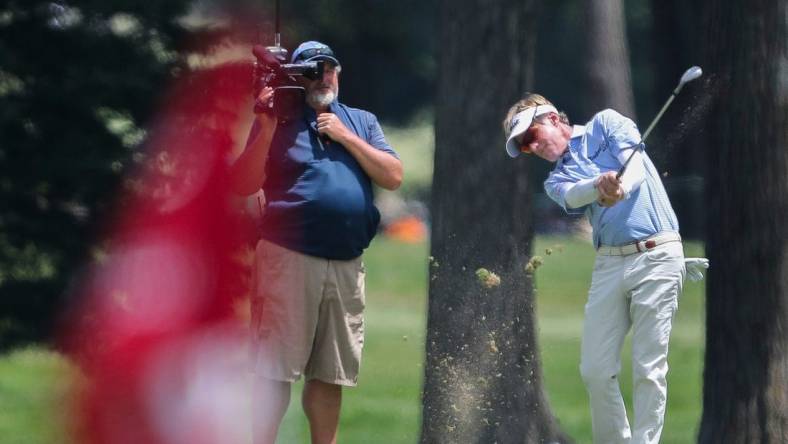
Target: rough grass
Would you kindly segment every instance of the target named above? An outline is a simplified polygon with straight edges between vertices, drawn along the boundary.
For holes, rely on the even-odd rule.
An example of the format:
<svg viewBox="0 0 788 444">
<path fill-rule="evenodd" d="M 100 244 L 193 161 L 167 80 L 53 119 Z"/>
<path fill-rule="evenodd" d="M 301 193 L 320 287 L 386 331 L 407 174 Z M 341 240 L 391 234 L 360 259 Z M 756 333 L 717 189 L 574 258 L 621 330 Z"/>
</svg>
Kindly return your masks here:
<svg viewBox="0 0 788 444">
<path fill-rule="evenodd" d="M 345 392 L 339 441 L 347 443 L 417 443 L 420 426 L 420 396 L 423 371 L 428 246 L 401 244 L 379 237 L 367 253 L 368 287 L 367 339 L 359 387 Z M 583 308 L 593 263 L 594 251 L 586 241 L 557 237 L 539 237 L 533 252 L 542 256 L 545 263 L 536 271 L 538 328 L 545 384 L 552 409 L 562 426 L 579 444 L 591 442 L 591 428 L 586 394 L 578 370 Z M 688 443 L 694 441 L 701 408 L 701 382 L 704 322 L 702 313 L 704 288 L 702 284 L 686 283 L 671 340 L 668 407 L 662 443 Z M 308 442 L 308 429 L 299 408 L 300 387 L 296 386 L 279 443 Z M 631 413 L 631 367 L 624 363 L 621 381 L 628 408 Z M 689 243 L 684 245 L 687 256 L 702 256 L 702 248 L 697 244 Z M 629 362 L 630 345 L 627 340 L 623 362 Z M 552 255 L 544 254 L 547 247 L 552 249 Z"/>
<path fill-rule="evenodd" d="M 434 147 L 434 133 L 431 116 L 426 113 L 421 113 L 415 117 L 411 123 L 403 127 L 384 126 L 384 132 L 389 143 L 398 153 L 403 164 L 404 170 L 403 184 L 397 193 L 405 197 L 411 197 L 422 192 L 431 186 L 433 169 Z"/>
<path fill-rule="evenodd" d="M 416 443 L 419 435 L 426 313 L 427 244 L 402 244 L 380 237 L 374 241 L 365 258 L 368 272 L 367 333 L 359 387 L 345 392 L 339 439 L 341 443 Z M 593 261 L 593 250 L 586 242 L 565 238 L 537 238 L 534 254 L 542 255 L 545 261 L 536 273 L 538 328 L 545 384 L 552 409 L 564 429 L 580 443 L 590 443 L 590 419 L 585 391 L 578 372 L 580 337 L 583 309 Z M 77 373 L 62 356 L 42 348 L 28 348 L 0 356 L 0 443 L 46 444 L 67 442 L 65 425 L 68 415 L 67 390 Z M 704 325 L 702 284 L 686 283 L 671 341 L 668 408 L 662 443 L 688 443 L 694 441 L 701 408 L 701 380 Z M 279 444 L 309 442 L 308 428 L 300 410 L 300 386 L 294 386 L 293 400 L 282 427 Z M 627 349 L 620 382 L 630 407 L 631 375 Z M 687 256 L 702 254 L 698 244 L 686 244 Z M 545 248 L 553 248 L 553 255 L 544 254 Z"/>
<path fill-rule="evenodd" d="M 38 347 L 30 347 L 11 352 L 0 357 L 0 441 L 4 444 L 66 443 L 71 441 L 67 435 L 70 408 L 69 399 L 69 391 L 76 376 L 76 371 L 60 354 Z"/>
<path fill-rule="evenodd" d="M 594 252 L 590 245 L 580 241 L 568 241 L 564 238 L 538 238 L 534 253 L 545 257 L 544 265 L 537 272 L 537 305 L 541 352 L 545 383 L 553 410 L 564 428 L 579 443 L 591 443 L 591 427 L 585 390 L 579 374 L 580 337 L 582 332 L 582 319 L 587 289 L 590 282 Z M 679 305 L 670 342 L 668 385 L 668 403 L 662 442 L 669 443 L 685 443 L 694 442 L 701 409 L 701 387 L 704 334 L 705 329 L 703 311 L 705 289 L 702 283 L 686 282 Z M 628 337 L 625 346 L 620 380 L 631 423 L 632 419 L 631 386 L 631 345 Z M 685 243 L 685 256 L 702 256 L 704 250 L 696 243 Z M 564 252 L 545 256 L 544 250 L 564 243 Z"/>
</svg>

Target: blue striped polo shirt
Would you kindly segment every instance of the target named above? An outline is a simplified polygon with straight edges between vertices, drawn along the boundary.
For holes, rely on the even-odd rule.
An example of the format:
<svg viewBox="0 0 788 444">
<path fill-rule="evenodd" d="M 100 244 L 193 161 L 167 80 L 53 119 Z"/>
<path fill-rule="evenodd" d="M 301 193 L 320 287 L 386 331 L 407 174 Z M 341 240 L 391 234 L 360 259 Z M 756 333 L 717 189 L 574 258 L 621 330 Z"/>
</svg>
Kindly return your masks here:
<svg viewBox="0 0 788 444">
<path fill-rule="evenodd" d="M 574 126 L 568 149 L 558 161 L 544 183 L 545 192 L 569 214 L 585 214 L 593 228 L 593 242 L 595 247 L 602 245 L 619 246 L 649 237 L 660 232 L 679 232 L 678 222 L 658 173 L 647 153 L 643 152 L 645 179 L 638 188 L 632 191 L 629 197 L 608 208 L 602 206 L 595 202 L 579 208 L 567 208 L 564 196 L 569 185 L 581 180 L 594 178 L 607 171 L 617 171 L 623 166 L 617 155 L 623 150 L 641 142 L 641 136 L 634 122 L 610 108 L 598 113 L 584 126 Z"/>
</svg>

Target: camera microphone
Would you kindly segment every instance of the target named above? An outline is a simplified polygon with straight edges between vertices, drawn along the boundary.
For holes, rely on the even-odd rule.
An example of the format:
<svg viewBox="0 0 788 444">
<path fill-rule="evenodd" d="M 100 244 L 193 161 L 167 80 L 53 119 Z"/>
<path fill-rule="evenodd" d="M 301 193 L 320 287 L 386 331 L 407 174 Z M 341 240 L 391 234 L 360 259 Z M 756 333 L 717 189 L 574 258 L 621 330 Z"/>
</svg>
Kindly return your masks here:
<svg viewBox="0 0 788 444">
<path fill-rule="evenodd" d="M 262 63 L 268 66 L 274 66 L 272 67 L 280 66 L 281 62 L 271 50 L 261 45 L 254 45 L 252 49 L 253 55 Z"/>
</svg>

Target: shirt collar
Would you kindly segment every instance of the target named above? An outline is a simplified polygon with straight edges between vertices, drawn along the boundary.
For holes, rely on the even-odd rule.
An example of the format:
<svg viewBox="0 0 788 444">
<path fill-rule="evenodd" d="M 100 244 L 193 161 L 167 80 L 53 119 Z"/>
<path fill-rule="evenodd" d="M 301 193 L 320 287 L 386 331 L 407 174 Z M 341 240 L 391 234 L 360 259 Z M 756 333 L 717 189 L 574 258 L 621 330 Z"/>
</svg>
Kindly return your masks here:
<svg viewBox="0 0 788 444">
<path fill-rule="evenodd" d="M 317 116 L 317 112 L 313 108 L 307 104 L 304 104 L 304 115 L 307 121 L 312 121 L 316 120 Z M 335 114 L 337 114 L 338 106 L 338 99 L 334 99 L 328 106 L 328 112 Z"/>
<path fill-rule="evenodd" d="M 582 136 L 585 132 L 585 127 L 580 125 L 573 125 L 572 131 L 571 135 L 570 140 L 567 145 L 567 148 L 559 159 L 557 163 L 562 164 L 568 163 L 572 156 L 571 152 L 572 150 L 572 144 L 573 140 Z"/>
</svg>

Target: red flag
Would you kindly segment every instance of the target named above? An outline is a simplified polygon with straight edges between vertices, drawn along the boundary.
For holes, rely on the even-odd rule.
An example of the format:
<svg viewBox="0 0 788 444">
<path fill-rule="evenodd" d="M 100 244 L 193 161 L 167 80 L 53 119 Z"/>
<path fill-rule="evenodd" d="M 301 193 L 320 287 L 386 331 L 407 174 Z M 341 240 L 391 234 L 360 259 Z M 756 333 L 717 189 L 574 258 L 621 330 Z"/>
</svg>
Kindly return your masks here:
<svg viewBox="0 0 788 444">
<path fill-rule="evenodd" d="M 117 216 L 104 241 L 105 248 L 80 287 L 80 307 L 68 328 L 68 346 L 88 378 L 79 395 L 81 443 L 231 443 L 248 441 L 250 427 L 245 326 L 236 309 L 248 291 L 248 264 L 250 224 L 239 216 L 228 180 L 228 164 L 238 129 L 249 120 L 243 117 L 251 108 L 251 63 L 224 65 L 196 72 L 180 80 L 168 97 L 146 143 L 144 165 L 126 181 Z"/>
</svg>

